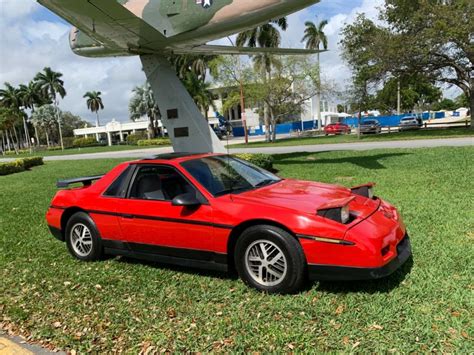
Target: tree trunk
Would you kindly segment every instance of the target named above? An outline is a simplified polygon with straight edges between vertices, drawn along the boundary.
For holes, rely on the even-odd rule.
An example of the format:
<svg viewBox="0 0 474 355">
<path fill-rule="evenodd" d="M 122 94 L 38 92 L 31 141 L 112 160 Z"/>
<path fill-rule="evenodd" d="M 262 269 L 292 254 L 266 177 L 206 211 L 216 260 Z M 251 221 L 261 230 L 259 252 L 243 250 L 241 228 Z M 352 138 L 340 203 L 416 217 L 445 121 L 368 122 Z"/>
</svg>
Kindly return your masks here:
<svg viewBox="0 0 474 355">
<path fill-rule="evenodd" d="M 3 132 L 2 137 L 2 154 L 5 155 L 6 145 L 5 139 L 5 135 Z"/>
<path fill-rule="evenodd" d="M 154 129 L 153 125 L 154 121 L 154 117 L 153 116 L 149 116 L 149 123 L 147 132 L 147 136 L 148 140 L 154 138 Z"/>
<path fill-rule="evenodd" d="M 59 131 L 59 135 L 60 141 L 61 149 L 64 150 L 64 147 L 62 134 L 61 121 L 58 104 L 58 100 L 55 101 L 56 111 L 57 119 Z"/>
<path fill-rule="evenodd" d="M 317 53 L 318 71 L 318 78 L 316 98 L 316 112 L 318 123 L 318 131 L 320 132 L 322 131 L 322 127 L 321 106 L 321 85 L 320 64 L 320 55 L 321 54 Z"/>
<path fill-rule="evenodd" d="M 45 131 L 46 135 L 46 143 L 48 147 L 48 149 L 50 145 L 49 140 L 48 128 L 46 127 L 44 131 Z"/>
<path fill-rule="evenodd" d="M 23 121 L 24 131 L 25 135 L 26 147 L 29 148 L 31 144 L 31 142 L 28 130 L 27 123 L 25 117 L 23 117 Z"/>
<path fill-rule="evenodd" d="M 474 76 L 470 78 L 470 87 L 469 98 L 470 106 L 469 108 L 471 121 L 470 125 L 470 129 L 474 129 L 474 121 L 473 117 L 474 105 Z"/>
<path fill-rule="evenodd" d="M 96 113 L 96 128 L 98 128 L 100 124 L 99 121 L 99 115 L 97 110 Z M 100 140 L 99 134 L 97 132 L 96 134 L 96 141 L 99 142 Z"/>
<path fill-rule="evenodd" d="M 276 120 L 273 113 L 272 112 L 271 118 L 272 134 L 272 142 L 276 142 Z"/>
<path fill-rule="evenodd" d="M 270 121 L 269 112 L 269 108 L 268 104 L 264 101 L 264 116 L 265 134 L 265 138 L 266 142 L 271 142 L 271 137 L 272 139 L 271 132 Z M 267 71 L 265 67 L 263 67 L 263 73 L 262 71 L 264 83 L 265 87 L 267 84 Z"/>
<path fill-rule="evenodd" d="M 8 134 L 8 130 L 9 129 L 5 130 L 6 139 L 7 143 L 7 148 L 10 153 L 11 151 L 11 144 Z"/>
<path fill-rule="evenodd" d="M 18 145 L 18 141 L 16 144 L 15 141 L 13 138 L 11 130 L 10 132 L 10 137 L 13 144 L 13 148 L 14 148 L 16 154 L 19 154 L 17 143 Z M 16 131 L 13 126 L 13 128 L 15 133 L 15 137 L 16 135 Z"/>
<path fill-rule="evenodd" d="M 34 125 L 35 135 L 36 140 L 36 144 L 39 148 L 40 144 L 38 132 L 37 125 Z"/>
<path fill-rule="evenodd" d="M 358 121 L 357 119 L 358 124 L 357 131 L 358 139 L 361 139 L 361 133 L 360 129 L 361 121 L 361 110 L 359 107 L 358 117 Z"/>
<path fill-rule="evenodd" d="M 18 136 L 18 133 L 15 126 L 13 126 L 13 130 L 15 135 L 16 145 L 18 151 L 20 149 L 20 145 L 21 141 Z"/>
</svg>

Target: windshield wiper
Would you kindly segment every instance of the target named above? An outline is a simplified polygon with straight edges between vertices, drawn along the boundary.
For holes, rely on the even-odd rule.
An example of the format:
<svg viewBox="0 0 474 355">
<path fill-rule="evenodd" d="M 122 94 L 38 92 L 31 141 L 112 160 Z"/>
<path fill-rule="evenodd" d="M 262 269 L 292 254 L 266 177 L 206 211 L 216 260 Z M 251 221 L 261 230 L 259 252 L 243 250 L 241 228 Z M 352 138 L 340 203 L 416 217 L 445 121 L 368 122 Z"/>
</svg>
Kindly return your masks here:
<svg viewBox="0 0 474 355">
<path fill-rule="evenodd" d="M 216 193 L 215 192 L 215 196 L 224 196 L 222 195 L 237 193 L 246 191 L 251 189 L 253 187 L 249 186 L 242 186 L 240 187 L 234 187 L 220 191 Z"/>
<path fill-rule="evenodd" d="M 267 179 L 263 180 L 254 186 L 254 188 L 257 188 L 270 185 L 274 183 L 278 182 L 278 180 L 270 179 Z"/>
</svg>

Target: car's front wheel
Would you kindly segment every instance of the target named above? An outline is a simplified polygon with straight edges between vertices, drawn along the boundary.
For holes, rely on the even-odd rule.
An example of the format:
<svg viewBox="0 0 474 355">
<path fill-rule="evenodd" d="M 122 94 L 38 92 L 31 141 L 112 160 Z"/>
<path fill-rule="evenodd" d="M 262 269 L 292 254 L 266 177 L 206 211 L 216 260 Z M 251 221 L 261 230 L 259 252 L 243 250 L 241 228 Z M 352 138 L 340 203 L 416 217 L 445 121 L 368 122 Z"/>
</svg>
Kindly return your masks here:
<svg viewBox="0 0 474 355">
<path fill-rule="evenodd" d="M 83 212 L 77 212 L 69 220 L 66 227 L 66 242 L 69 252 L 78 259 L 85 261 L 91 261 L 98 260 L 102 257 L 103 251 L 100 237 L 94 222 L 90 216 Z"/>
<path fill-rule="evenodd" d="M 301 289 L 305 278 L 306 260 L 301 246 L 295 238 L 283 229 L 273 226 L 265 225 L 251 227 L 244 231 L 237 242 L 235 253 L 235 258 L 236 268 L 240 276 L 245 283 L 261 291 L 272 293 L 280 293 L 282 294 L 293 293 Z"/>
</svg>

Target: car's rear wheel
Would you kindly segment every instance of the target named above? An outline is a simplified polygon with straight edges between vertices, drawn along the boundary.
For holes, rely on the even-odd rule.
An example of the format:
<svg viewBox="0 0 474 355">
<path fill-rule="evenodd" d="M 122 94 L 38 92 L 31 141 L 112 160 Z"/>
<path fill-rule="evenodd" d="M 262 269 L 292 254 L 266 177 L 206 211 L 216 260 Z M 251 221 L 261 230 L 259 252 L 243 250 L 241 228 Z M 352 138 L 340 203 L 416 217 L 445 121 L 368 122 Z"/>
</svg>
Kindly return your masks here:
<svg viewBox="0 0 474 355">
<path fill-rule="evenodd" d="M 85 261 L 92 261 L 101 259 L 103 252 L 100 236 L 94 222 L 90 216 L 83 212 L 77 212 L 68 221 L 66 228 L 66 242 L 69 252 L 78 259 Z"/>
<path fill-rule="evenodd" d="M 249 228 L 243 232 L 237 242 L 235 252 L 235 260 L 236 268 L 240 276 L 245 283 L 261 291 L 272 293 L 279 293 L 283 294 L 296 292 L 302 287 L 305 277 L 306 260 L 300 244 L 292 235 L 280 228 L 268 225 L 262 225 Z"/>
</svg>

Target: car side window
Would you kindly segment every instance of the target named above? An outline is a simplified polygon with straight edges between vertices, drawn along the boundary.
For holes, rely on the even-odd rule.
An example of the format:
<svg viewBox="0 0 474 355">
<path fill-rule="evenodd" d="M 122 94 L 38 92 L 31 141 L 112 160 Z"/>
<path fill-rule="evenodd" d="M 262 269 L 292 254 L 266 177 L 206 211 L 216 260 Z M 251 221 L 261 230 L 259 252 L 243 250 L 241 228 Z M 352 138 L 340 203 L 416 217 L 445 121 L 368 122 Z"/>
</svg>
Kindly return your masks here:
<svg viewBox="0 0 474 355">
<path fill-rule="evenodd" d="M 163 201 L 171 201 L 178 195 L 195 192 L 194 187 L 180 174 L 174 169 L 170 167 L 149 165 L 139 167 L 130 190 L 129 197 L 133 199 L 137 199 Z"/>
<path fill-rule="evenodd" d="M 132 168 L 132 166 L 128 166 L 113 182 L 107 189 L 104 193 L 103 195 L 109 197 L 115 197 L 122 198 L 125 196 L 126 192 L 127 184 Z"/>
</svg>

